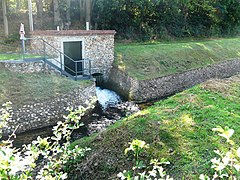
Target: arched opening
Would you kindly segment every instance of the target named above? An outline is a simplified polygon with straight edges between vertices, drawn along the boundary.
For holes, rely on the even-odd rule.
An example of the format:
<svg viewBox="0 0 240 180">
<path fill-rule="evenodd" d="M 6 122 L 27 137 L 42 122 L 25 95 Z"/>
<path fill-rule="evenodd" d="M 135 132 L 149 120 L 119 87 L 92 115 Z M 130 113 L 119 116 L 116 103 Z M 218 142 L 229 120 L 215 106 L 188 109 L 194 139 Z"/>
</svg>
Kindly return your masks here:
<svg viewBox="0 0 240 180">
<path fill-rule="evenodd" d="M 92 77 L 96 79 L 96 86 L 100 86 L 101 87 L 103 85 L 104 81 L 103 74 L 101 73 L 95 73 L 91 75 L 93 76 Z"/>
</svg>

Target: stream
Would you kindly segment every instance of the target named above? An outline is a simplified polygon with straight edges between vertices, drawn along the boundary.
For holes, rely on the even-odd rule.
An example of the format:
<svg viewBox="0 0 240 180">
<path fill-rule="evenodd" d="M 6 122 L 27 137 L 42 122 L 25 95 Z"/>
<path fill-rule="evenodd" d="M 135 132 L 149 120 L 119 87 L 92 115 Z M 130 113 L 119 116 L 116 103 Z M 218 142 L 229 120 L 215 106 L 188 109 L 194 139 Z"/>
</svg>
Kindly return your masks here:
<svg viewBox="0 0 240 180">
<path fill-rule="evenodd" d="M 103 89 L 99 87 L 96 87 L 96 92 L 98 100 L 96 105 L 94 109 L 89 113 L 82 118 L 83 126 L 76 130 L 72 134 L 72 141 L 83 137 L 88 136 L 93 133 L 100 132 L 106 129 L 106 128 L 122 118 L 139 111 L 139 106 L 131 102 L 125 101 L 118 95 L 115 92 L 108 89 Z M 25 132 L 17 135 L 17 136 L 14 140 L 13 145 L 16 147 L 20 147 L 24 144 L 29 144 L 39 136 L 43 137 L 47 137 L 52 135 L 52 130 L 53 126 L 48 126 L 50 127 L 46 127 L 38 129 Z"/>
</svg>

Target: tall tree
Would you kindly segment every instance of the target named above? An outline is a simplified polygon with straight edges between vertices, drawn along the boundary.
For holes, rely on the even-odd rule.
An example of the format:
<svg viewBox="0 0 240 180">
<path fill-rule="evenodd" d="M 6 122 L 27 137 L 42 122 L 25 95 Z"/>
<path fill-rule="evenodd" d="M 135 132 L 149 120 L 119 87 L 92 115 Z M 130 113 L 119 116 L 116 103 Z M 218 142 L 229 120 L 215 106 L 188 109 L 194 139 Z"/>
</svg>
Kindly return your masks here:
<svg viewBox="0 0 240 180">
<path fill-rule="evenodd" d="M 30 31 L 33 31 L 33 20 L 32 7 L 32 0 L 28 0 L 28 4 L 29 18 L 29 23 Z"/>
<path fill-rule="evenodd" d="M 41 29 L 43 25 L 43 18 L 44 20 L 43 13 L 43 0 L 35 0 L 37 9 L 37 21 L 36 25 L 37 23 L 37 28 Z"/>
<path fill-rule="evenodd" d="M 85 26 L 85 23 L 88 22 L 89 22 L 91 28 L 91 22 L 93 9 L 93 5 L 95 1 L 93 0 L 79 0 L 80 4 L 80 24 L 83 26 Z"/>
<path fill-rule="evenodd" d="M 4 27 L 5 36 L 8 36 L 9 34 L 8 25 L 7 10 L 6 0 L 2 0 L 3 17 Z"/>
<path fill-rule="evenodd" d="M 43 13 L 43 0 L 36 0 L 37 14 L 40 18 L 41 17 Z"/>
<path fill-rule="evenodd" d="M 66 7 L 67 5 L 66 12 L 66 22 L 67 20 L 66 24 L 66 28 L 69 29 L 69 27 L 71 24 L 71 18 L 70 14 L 71 6 L 71 0 L 66 0 Z"/>
<path fill-rule="evenodd" d="M 92 0 L 86 0 L 86 22 L 90 22 L 88 23 L 91 24 L 91 20 L 92 6 Z"/>
<path fill-rule="evenodd" d="M 16 13 L 18 13 L 20 8 L 20 0 L 16 0 Z"/>
<path fill-rule="evenodd" d="M 60 24 L 60 17 L 59 4 L 58 0 L 53 0 L 53 4 L 54 14 L 54 24 L 55 26 L 59 26 Z"/>
<path fill-rule="evenodd" d="M 86 4 L 85 6 L 86 2 L 85 0 L 80 0 L 80 23 L 83 27 L 85 25 L 85 21 L 86 13 L 85 14 L 86 11 L 86 7 L 85 9 Z"/>
</svg>

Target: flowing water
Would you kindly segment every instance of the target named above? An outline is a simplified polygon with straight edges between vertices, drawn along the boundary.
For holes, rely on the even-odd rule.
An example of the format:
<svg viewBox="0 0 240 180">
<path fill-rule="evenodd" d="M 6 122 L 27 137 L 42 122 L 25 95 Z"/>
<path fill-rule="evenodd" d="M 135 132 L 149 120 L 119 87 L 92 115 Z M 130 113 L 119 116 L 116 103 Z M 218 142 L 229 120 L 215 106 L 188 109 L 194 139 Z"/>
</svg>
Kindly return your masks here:
<svg viewBox="0 0 240 180">
<path fill-rule="evenodd" d="M 83 117 L 82 119 L 84 126 L 79 129 L 74 131 L 72 136 L 72 140 L 75 140 L 85 136 L 87 136 L 93 133 L 103 131 L 107 127 L 112 124 L 124 117 L 138 111 L 139 107 L 131 102 L 124 102 L 119 95 L 113 91 L 107 89 L 103 89 L 99 87 L 96 87 L 96 91 L 98 102 L 92 112 Z M 26 132 L 17 135 L 17 137 L 14 141 L 14 147 L 20 147 L 24 144 L 28 144 L 34 140 L 39 136 L 43 137 L 47 137 L 52 135 L 52 126 L 47 127 Z"/>
<path fill-rule="evenodd" d="M 122 101 L 119 95 L 115 92 L 108 89 L 103 89 L 99 87 L 96 87 L 96 92 L 98 100 L 98 101 L 104 110 L 105 110 L 109 107 L 115 106 L 116 105 L 122 102 Z"/>
</svg>

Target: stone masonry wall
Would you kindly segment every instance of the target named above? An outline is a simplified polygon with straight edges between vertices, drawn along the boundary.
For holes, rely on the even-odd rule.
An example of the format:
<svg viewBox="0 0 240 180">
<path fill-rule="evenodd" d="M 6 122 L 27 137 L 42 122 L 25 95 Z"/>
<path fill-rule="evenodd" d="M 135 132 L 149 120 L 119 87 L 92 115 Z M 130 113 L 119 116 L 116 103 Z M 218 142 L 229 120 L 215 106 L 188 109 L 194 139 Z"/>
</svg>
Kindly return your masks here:
<svg viewBox="0 0 240 180">
<path fill-rule="evenodd" d="M 163 98 L 186 89 L 212 78 L 224 78 L 232 76 L 240 72 L 240 59 L 236 59 L 227 61 L 217 64 L 197 69 L 191 70 L 187 72 L 180 73 L 158 78 L 147 80 L 143 80 L 139 81 L 129 77 L 127 75 L 116 68 L 112 68 L 109 79 L 108 84 L 114 90 L 122 95 L 127 99 L 132 100 L 138 102 L 144 102 L 152 100 L 157 99 Z"/>
<path fill-rule="evenodd" d="M 40 60 L 29 61 L 21 60 L 8 60 L 4 61 L 0 61 L 0 64 L 11 71 L 15 72 L 26 73 L 38 73 L 40 72 L 55 73 L 59 74 L 59 72 L 58 72 L 54 69 Z"/>
<path fill-rule="evenodd" d="M 67 108 L 70 107 L 76 108 L 81 105 L 87 105 L 84 103 L 92 97 L 96 96 L 95 88 L 95 84 L 93 82 L 92 85 L 83 88 L 79 88 L 67 94 L 61 95 L 44 101 L 34 102 L 30 104 L 23 105 L 22 107 L 17 109 L 13 109 L 12 113 L 12 119 L 8 123 L 8 127 L 3 130 L 3 134 L 6 135 L 12 133 L 17 127 L 16 134 L 23 132 L 40 128 L 48 126 L 55 125 L 58 121 L 63 120 L 63 115 L 67 115 Z"/>
<path fill-rule="evenodd" d="M 43 48 L 43 44 L 41 40 L 38 39 L 43 39 L 54 47 L 60 51 L 64 51 L 62 49 L 62 42 L 73 41 L 81 41 L 83 42 L 82 46 L 83 58 L 92 60 L 92 67 L 93 69 L 92 74 L 95 73 L 100 73 L 104 74 L 104 78 L 107 79 L 109 75 L 110 69 L 112 68 L 112 64 L 114 60 L 114 34 L 109 34 L 93 35 L 95 34 L 77 36 L 69 35 L 64 35 L 59 36 L 55 35 L 44 35 L 34 34 L 33 33 L 32 38 L 36 38 L 36 40 L 31 40 L 31 48 L 36 51 L 44 49 Z M 49 54 L 53 55 L 58 58 L 59 54 L 54 51 L 51 47 L 47 45 L 46 50 L 47 54 Z"/>
<path fill-rule="evenodd" d="M 55 125 L 59 120 L 63 120 L 63 115 L 66 115 L 67 113 L 66 109 L 69 107 L 75 108 L 81 105 L 86 105 L 85 102 L 91 98 L 96 96 L 95 83 L 93 82 L 87 87 L 80 87 L 72 91 L 67 94 L 59 95 L 50 99 L 43 101 L 32 102 L 31 104 L 26 104 L 21 107 L 17 109 L 13 107 L 12 115 L 12 119 L 8 123 L 8 127 L 2 130 L 4 136 L 13 132 L 17 127 L 16 134 L 21 133 L 30 130 L 32 130 L 48 126 Z M 38 72 L 53 73 L 57 73 L 56 71 L 47 65 L 42 61 L 35 61 L 37 60 L 32 61 L 16 60 L 12 61 L 11 60 L 7 61 L 0 61 L 0 65 L 2 65 L 11 71 L 22 73 L 33 73 Z"/>
</svg>

